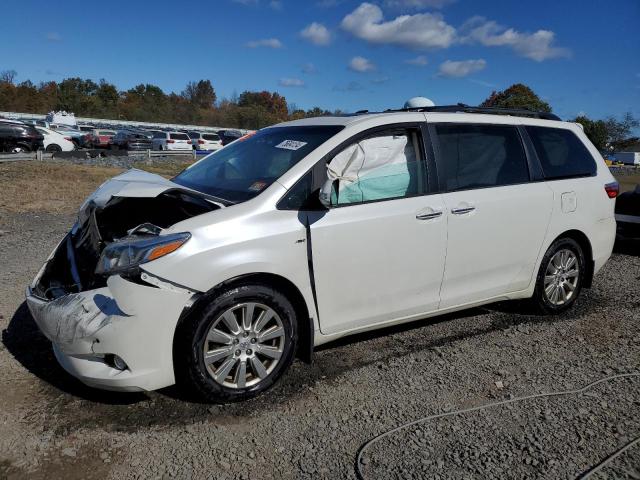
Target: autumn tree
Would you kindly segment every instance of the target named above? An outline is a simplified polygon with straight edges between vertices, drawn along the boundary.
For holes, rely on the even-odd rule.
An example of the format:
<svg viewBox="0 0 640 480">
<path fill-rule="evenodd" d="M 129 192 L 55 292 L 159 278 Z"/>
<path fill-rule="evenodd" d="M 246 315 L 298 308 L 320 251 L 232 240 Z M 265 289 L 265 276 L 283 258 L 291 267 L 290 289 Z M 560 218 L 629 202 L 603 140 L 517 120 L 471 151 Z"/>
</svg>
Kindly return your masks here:
<svg viewBox="0 0 640 480">
<path fill-rule="evenodd" d="M 508 108 L 515 109 L 525 109 L 533 111 L 546 112 L 551 112 L 551 108 L 549 104 L 541 99 L 535 94 L 531 88 L 523 84 L 518 83 L 513 85 L 502 91 L 497 92 L 493 91 L 489 97 L 479 105 L 483 107 Z"/>
</svg>

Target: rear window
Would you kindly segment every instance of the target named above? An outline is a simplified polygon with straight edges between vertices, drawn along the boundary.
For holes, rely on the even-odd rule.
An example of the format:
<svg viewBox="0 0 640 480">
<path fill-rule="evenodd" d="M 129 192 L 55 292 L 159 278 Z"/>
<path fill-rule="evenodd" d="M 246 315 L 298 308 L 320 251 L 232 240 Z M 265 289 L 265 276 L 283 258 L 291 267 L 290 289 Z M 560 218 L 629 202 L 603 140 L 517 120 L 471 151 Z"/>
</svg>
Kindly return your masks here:
<svg viewBox="0 0 640 480">
<path fill-rule="evenodd" d="M 450 191 L 524 183 L 530 181 L 527 160 L 517 128 L 511 126 L 459 124 L 435 124 L 438 139 L 441 165 L 439 167 L 443 172 L 446 189 Z"/>
<path fill-rule="evenodd" d="M 189 136 L 187 134 L 183 133 L 171 133 L 169 138 L 175 140 L 189 140 Z"/>
<path fill-rule="evenodd" d="M 596 164 L 588 149 L 572 131 L 565 129 L 527 126 L 526 129 L 534 145 L 546 179 L 555 179 L 596 175 Z"/>
<path fill-rule="evenodd" d="M 203 134 L 202 137 L 204 140 L 215 141 L 219 141 L 220 139 L 220 137 L 216 134 Z"/>
</svg>

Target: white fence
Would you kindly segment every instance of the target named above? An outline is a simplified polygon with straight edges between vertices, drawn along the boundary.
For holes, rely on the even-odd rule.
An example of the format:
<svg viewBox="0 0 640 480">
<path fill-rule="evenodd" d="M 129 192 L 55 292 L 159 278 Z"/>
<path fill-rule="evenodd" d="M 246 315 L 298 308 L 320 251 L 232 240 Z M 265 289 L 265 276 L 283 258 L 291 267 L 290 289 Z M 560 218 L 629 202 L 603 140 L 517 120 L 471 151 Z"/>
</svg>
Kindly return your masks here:
<svg viewBox="0 0 640 480">
<path fill-rule="evenodd" d="M 50 160 L 58 156 L 63 160 L 68 159 L 69 152 L 60 153 L 56 154 L 40 151 L 25 153 L 18 153 L 0 154 L 0 163 L 19 161 L 35 161 Z M 149 159 L 157 157 L 166 157 L 177 156 L 190 157 L 195 160 L 198 155 L 205 155 L 212 152 L 199 153 L 197 150 L 187 151 L 162 151 L 142 150 L 140 151 L 131 151 L 127 152 L 127 157 L 140 158 L 145 158 Z M 87 153 L 87 158 L 91 157 L 90 152 L 96 152 L 95 150 L 91 151 L 87 150 L 76 150 L 71 158 L 80 158 L 82 153 Z M 104 150 L 92 156 L 97 158 L 102 157 L 109 157 L 110 150 Z"/>
</svg>

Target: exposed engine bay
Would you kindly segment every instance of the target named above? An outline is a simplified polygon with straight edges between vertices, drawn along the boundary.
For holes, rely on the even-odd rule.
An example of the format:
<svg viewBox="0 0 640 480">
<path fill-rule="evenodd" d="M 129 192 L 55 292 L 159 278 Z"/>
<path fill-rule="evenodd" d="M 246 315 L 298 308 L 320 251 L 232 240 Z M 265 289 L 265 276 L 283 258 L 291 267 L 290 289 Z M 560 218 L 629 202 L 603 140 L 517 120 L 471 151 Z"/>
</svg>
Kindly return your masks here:
<svg viewBox="0 0 640 480">
<path fill-rule="evenodd" d="M 156 196 L 111 196 L 106 202 L 94 197 L 99 197 L 100 189 L 83 205 L 76 223 L 57 248 L 50 260 L 47 262 L 33 291 L 40 298 L 51 300 L 73 293 L 104 287 L 109 275 L 96 273 L 97 266 L 104 248 L 115 242 L 124 242 L 134 240 L 142 240 L 156 237 L 166 228 L 183 220 L 221 208 L 220 204 L 209 200 L 196 192 L 177 188 L 166 189 Z M 164 183 L 169 181 L 162 179 Z"/>
</svg>

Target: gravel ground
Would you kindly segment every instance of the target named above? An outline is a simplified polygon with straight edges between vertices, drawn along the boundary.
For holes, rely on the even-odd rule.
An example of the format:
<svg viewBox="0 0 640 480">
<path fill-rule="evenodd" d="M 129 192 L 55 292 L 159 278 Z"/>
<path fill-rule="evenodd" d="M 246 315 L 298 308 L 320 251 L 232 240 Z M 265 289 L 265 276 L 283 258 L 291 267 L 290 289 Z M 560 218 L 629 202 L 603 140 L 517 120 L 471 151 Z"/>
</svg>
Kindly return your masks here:
<svg viewBox="0 0 640 480">
<path fill-rule="evenodd" d="M 71 216 L 0 214 L 0 327 L 3 333 L 0 348 L 0 478 L 111 478 L 124 479 L 163 477 L 227 479 L 355 478 L 354 463 L 360 445 L 386 430 L 425 416 L 532 394 L 579 388 L 608 375 L 640 371 L 640 248 L 626 245 L 621 253 L 614 255 L 571 312 L 555 318 L 530 316 L 517 304 L 494 305 L 341 341 L 316 352 L 313 366 L 296 362 L 280 384 L 263 396 L 242 404 L 212 406 L 191 401 L 173 388 L 146 394 L 118 394 L 88 389 L 64 373 L 56 363 L 47 341 L 40 335 L 23 302 L 24 289 L 54 245 L 72 223 Z M 574 478 L 640 433 L 640 377 L 603 382 L 582 394 L 523 401 L 422 423 L 402 430 L 373 443 L 363 454 L 362 471 L 365 478 Z M 615 460 L 595 478 L 640 479 L 640 444 Z"/>
</svg>

